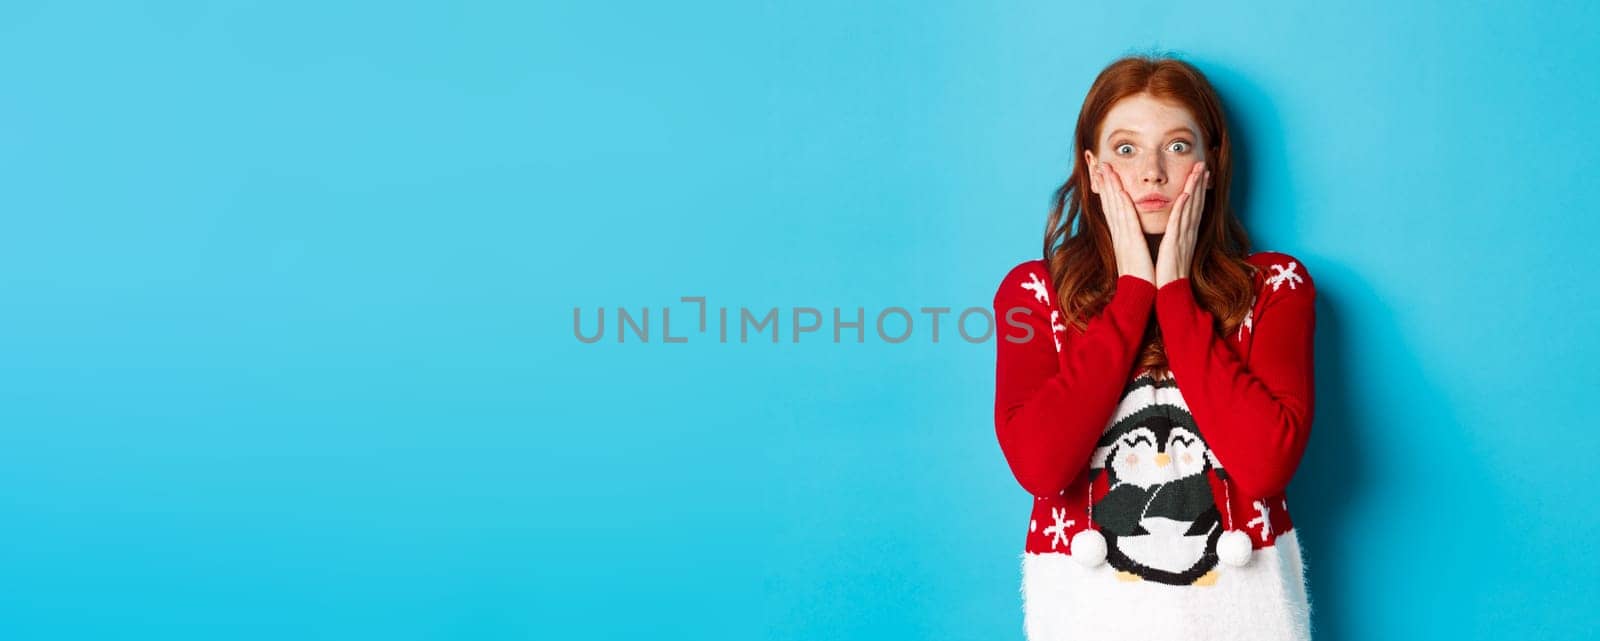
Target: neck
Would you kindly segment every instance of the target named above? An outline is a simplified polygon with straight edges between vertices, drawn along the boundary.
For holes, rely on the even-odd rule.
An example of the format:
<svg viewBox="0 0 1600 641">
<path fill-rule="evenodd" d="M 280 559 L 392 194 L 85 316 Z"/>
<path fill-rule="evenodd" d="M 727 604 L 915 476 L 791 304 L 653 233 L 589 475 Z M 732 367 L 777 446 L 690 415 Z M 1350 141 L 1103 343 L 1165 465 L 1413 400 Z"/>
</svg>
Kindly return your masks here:
<svg viewBox="0 0 1600 641">
<path fill-rule="evenodd" d="M 1145 237 L 1148 244 L 1148 250 L 1152 260 L 1153 261 L 1157 259 L 1158 249 L 1163 238 L 1164 234 L 1146 234 Z"/>
</svg>

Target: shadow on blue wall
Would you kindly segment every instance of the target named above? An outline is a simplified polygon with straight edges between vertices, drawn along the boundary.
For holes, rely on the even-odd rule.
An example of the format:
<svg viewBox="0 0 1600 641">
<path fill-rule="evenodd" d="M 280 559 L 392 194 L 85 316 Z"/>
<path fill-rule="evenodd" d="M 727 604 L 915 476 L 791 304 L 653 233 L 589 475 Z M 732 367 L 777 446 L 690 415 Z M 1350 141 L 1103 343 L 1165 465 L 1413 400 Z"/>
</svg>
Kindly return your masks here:
<svg viewBox="0 0 1600 641">
<path fill-rule="evenodd" d="M 1359 287 L 1358 277 L 1333 260 L 1262 242 L 1255 230 L 1268 227 L 1292 230 L 1294 211 L 1268 210 L 1253 187 L 1253 178 L 1268 172 L 1291 196 L 1296 194 L 1293 171 L 1265 171 L 1269 164 L 1288 162 L 1283 143 L 1286 134 L 1269 95 L 1244 76 L 1228 71 L 1228 66 L 1191 59 L 1215 85 L 1227 110 L 1234 158 L 1232 206 L 1251 235 L 1252 251 L 1284 250 L 1304 260 L 1318 287 L 1314 364 L 1316 377 L 1312 432 L 1305 454 L 1287 493 L 1294 526 L 1300 532 L 1312 612 L 1313 637 L 1321 641 L 1354 641 L 1343 623 L 1356 614 L 1343 595 L 1360 593 L 1364 581 L 1350 572 L 1351 565 L 1339 562 L 1354 552 L 1338 529 L 1368 486 L 1371 477 L 1361 441 L 1361 426 L 1372 424 L 1362 410 L 1373 405 L 1357 398 L 1349 377 L 1357 369 L 1349 361 L 1353 352 L 1347 320 L 1342 309 L 1385 309 L 1373 300 L 1354 300 L 1350 290 L 1371 292 L 1371 288 Z"/>
<path fill-rule="evenodd" d="M 1328 286 L 1333 283 L 1350 283 L 1350 275 L 1326 261 L 1318 265 L 1320 276 L 1315 347 L 1316 383 L 1312 434 L 1304 458 L 1289 490 L 1295 527 L 1300 530 L 1311 602 L 1314 638 L 1324 641 L 1341 641 L 1353 639 L 1341 623 L 1356 615 L 1343 596 L 1362 592 L 1364 582 L 1350 571 L 1353 566 L 1340 561 L 1357 552 L 1340 533 L 1339 524 L 1345 522 L 1357 498 L 1369 490 L 1369 465 L 1365 460 L 1360 426 L 1372 424 L 1362 410 L 1370 405 L 1355 397 L 1349 374 L 1355 370 L 1350 363 L 1349 329 L 1339 310 L 1352 307 L 1374 309 L 1373 301 L 1347 301 L 1344 290 Z"/>
</svg>

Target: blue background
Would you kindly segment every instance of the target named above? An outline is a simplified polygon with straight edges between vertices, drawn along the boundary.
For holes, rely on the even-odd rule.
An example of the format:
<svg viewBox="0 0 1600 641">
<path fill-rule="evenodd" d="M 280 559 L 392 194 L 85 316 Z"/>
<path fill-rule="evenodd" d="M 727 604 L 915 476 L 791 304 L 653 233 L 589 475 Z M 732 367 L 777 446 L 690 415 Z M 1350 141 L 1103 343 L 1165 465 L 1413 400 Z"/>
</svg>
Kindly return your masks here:
<svg viewBox="0 0 1600 641">
<path fill-rule="evenodd" d="M 908 342 L 831 342 L 831 322 L 799 341 L 728 343 L 691 332 L 695 295 L 717 308 L 985 307 L 1006 270 L 1037 254 L 1049 196 L 1071 163 L 1071 128 L 1093 74 L 1123 52 L 1173 51 L 1201 67 L 1222 91 L 1239 139 L 1238 209 L 1257 246 L 1299 255 L 1319 284 L 1317 417 L 1308 456 L 1289 491 L 1306 551 L 1318 639 L 1587 638 L 1600 595 L 1593 398 L 1600 317 L 1594 274 L 1600 15 L 1590 2 L 1548 2 L 1531 13 L 1510 2 L 1257 6 L 1229 3 L 807 3 L 158 3 L 7 2 L 0 15 L 0 639 L 1020 639 L 1019 558 L 1031 500 L 1009 474 L 992 432 L 994 342 L 971 344 L 919 324 Z M 573 308 L 650 308 L 652 341 L 583 343 L 573 336 Z M 687 344 L 661 342 L 663 306 Z"/>
</svg>

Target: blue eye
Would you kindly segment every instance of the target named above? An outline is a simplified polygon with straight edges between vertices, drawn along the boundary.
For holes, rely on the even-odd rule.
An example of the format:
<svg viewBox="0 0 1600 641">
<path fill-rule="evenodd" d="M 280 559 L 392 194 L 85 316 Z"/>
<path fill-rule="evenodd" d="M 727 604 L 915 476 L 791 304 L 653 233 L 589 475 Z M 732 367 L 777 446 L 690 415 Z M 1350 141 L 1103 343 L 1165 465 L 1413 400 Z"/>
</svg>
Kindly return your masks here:
<svg viewBox="0 0 1600 641">
<path fill-rule="evenodd" d="M 1173 142 L 1174 151 L 1181 152 L 1187 151 L 1189 148 L 1189 143 L 1186 141 L 1180 141 L 1182 140 Z"/>
<path fill-rule="evenodd" d="M 1132 145 L 1125 143 L 1121 144 L 1116 147 L 1117 152 L 1122 154 L 1131 153 L 1131 149 Z M 1130 151 L 1125 152 L 1121 150 L 1124 148 L 1130 148 Z"/>
</svg>

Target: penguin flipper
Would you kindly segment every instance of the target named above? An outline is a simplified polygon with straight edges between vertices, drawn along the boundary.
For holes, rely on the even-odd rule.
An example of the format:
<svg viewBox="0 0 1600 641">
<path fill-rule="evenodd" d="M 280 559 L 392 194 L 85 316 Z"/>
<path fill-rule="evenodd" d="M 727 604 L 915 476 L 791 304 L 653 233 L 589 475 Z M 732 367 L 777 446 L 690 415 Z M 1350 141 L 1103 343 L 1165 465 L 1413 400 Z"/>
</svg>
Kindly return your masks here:
<svg viewBox="0 0 1600 641">
<path fill-rule="evenodd" d="M 1189 529 L 1185 532 L 1184 536 L 1193 536 L 1202 535 L 1210 532 L 1213 527 L 1220 522 L 1220 515 L 1214 507 L 1205 511 L 1194 521 Z"/>
<path fill-rule="evenodd" d="M 1110 490 L 1101 500 L 1094 504 L 1094 520 L 1102 528 L 1111 533 L 1121 536 L 1127 536 L 1144 533 L 1138 523 L 1143 517 L 1143 507 L 1148 499 L 1150 491 L 1136 486 L 1124 484 Z"/>
</svg>

